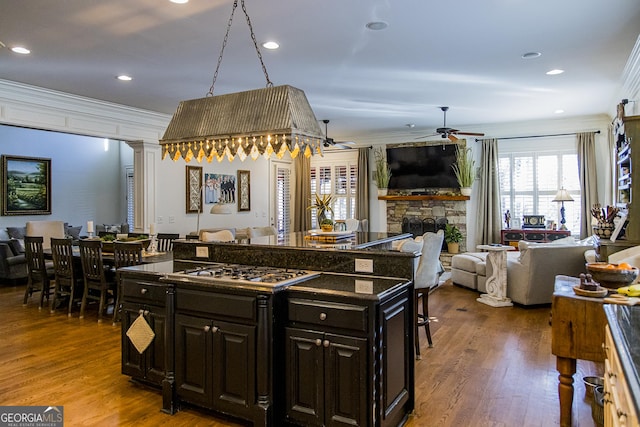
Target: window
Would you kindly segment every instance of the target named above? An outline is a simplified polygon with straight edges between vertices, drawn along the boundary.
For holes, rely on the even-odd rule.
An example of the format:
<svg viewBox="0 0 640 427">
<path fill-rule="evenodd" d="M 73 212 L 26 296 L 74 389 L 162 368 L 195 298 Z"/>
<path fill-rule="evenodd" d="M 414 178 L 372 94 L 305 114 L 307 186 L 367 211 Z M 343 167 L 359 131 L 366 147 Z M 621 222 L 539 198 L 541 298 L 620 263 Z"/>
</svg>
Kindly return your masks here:
<svg viewBox="0 0 640 427">
<path fill-rule="evenodd" d="M 355 218 L 356 213 L 357 169 L 358 154 L 357 150 L 352 150 L 354 153 L 341 153 L 340 157 L 326 153 L 324 158 L 312 159 L 310 175 L 312 197 L 316 194 L 323 195 L 333 195 L 333 201 L 332 207 L 334 220 L 340 219 Z M 318 228 L 315 210 L 312 210 L 312 227 Z"/>
<path fill-rule="evenodd" d="M 501 152 L 499 156 L 499 175 L 501 194 L 501 208 L 503 216 L 509 209 L 512 220 L 511 227 L 516 228 L 520 227 L 523 215 L 544 215 L 546 220 L 553 220 L 559 228 L 561 217 L 560 213 L 561 203 L 552 201 L 560 188 L 564 187 L 575 201 L 564 203 L 566 223 L 566 227 L 571 231 L 572 235 L 579 236 L 580 230 L 580 214 L 581 198 L 578 169 L 577 154 L 575 148 L 565 148 L 553 151 L 525 152 Z"/>
<path fill-rule="evenodd" d="M 134 224 L 134 177 L 134 169 L 131 167 L 126 167 L 126 188 L 127 194 L 126 198 L 127 204 L 127 224 Z"/>
<path fill-rule="evenodd" d="M 276 228 L 279 234 L 288 234 L 290 230 L 291 217 L 290 212 L 290 201 L 291 197 L 290 184 L 290 174 L 291 172 L 290 165 L 286 164 L 274 163 L 275 173 L 275 194 L 276 198 L 275 203 L 275 211 L 274 215 Z"/>
</svg>

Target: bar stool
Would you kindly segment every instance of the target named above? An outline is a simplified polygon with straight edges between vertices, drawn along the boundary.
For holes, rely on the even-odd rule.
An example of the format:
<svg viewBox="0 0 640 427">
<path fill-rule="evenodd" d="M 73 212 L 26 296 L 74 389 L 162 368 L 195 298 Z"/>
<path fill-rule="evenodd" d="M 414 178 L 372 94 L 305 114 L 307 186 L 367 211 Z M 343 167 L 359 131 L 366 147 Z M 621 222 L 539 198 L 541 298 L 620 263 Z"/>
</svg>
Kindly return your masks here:
<svg viewBox="0 0 640 427">
<path fill-rule="evenodd" d="M 49 301 L 49 296 L 52 289 L 52 285 L 54 277 L 53 262 L 46 262 L 44 258 L 43 245 L 44 238 L 41 236 L 25 236 L 25 257 L 27 262 L 28 276 L 28 281 L 22 305 L 26 305 L 29 297 L 35 292 L 40 292 L 39 309 L 42 309 L 45 296 Z"/>
</svg>

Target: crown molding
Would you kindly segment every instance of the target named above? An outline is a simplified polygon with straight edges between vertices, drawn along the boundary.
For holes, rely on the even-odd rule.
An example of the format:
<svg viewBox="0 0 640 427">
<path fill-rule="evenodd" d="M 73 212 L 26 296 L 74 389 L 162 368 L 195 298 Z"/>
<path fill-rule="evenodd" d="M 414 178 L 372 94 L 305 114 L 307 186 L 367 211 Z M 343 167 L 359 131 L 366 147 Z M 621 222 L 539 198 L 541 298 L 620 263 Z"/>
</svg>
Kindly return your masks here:
<svg viewBox="0 0 640 427">
<path fill-rule="evenodd" d="M 98 137 L 104 137 L 128 141 L 158 142 L 172 117 L 169 115 L 61 92 L 48 89 L 0 79 L 0 123 L 18 126 Z"/>
</svg>

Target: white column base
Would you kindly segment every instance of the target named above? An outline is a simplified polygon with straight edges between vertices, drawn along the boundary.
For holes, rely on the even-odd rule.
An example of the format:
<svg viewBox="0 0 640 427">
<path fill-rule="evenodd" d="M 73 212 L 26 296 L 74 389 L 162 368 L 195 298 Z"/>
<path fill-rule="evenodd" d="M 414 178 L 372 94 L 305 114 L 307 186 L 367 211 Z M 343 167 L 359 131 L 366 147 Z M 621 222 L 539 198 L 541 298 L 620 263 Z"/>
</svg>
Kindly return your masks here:
<svg viewBox="0 0 640 427">
<path fill-rule="evenodd" d="M 478 302 L 494 307 L 506 307 L 513 306 L 512 302 L 509 298 L 499 299 L 495 297 L 488 294 L 482 294 L 477 300 Z"/>
</svg>

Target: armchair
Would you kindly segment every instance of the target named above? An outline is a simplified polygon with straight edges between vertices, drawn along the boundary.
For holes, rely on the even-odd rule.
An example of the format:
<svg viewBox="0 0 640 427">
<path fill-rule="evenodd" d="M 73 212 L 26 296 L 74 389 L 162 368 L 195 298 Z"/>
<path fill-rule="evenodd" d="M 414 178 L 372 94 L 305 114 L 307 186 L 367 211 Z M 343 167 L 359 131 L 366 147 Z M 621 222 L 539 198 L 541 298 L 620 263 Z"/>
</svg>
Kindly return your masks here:
<svg viewBox="0 0 640 427">
<path fill-rule="evenodd" d="M 25 279 L 28 277 L 27 265 L 25 255 L 20 249 L 17 240 L 5 240 L 0 242 L 0 279 L 14 281 Z"/>
</svg>

